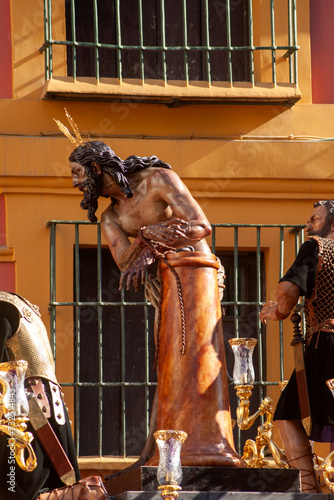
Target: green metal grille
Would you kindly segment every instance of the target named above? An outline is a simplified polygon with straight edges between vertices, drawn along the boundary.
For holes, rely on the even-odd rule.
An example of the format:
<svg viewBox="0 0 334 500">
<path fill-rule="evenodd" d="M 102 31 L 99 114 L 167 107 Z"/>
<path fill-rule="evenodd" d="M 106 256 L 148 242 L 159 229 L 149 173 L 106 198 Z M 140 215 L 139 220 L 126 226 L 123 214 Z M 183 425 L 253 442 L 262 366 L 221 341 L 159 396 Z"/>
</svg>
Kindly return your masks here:
<svg viewBox="0 0 334 500">
<path fill-rule="evenodd" d="M 99 80 L 101 76 L 102 51 L 110 51 L 115 59 L 115 75 L 121 84 L 124 77 L 124 67 L 125 53 L 133 52 L 138 53 L 139 78 L 145 83 L 149 68 L 144 59 L 149 52 L 160 53 L 159 65 L 163 66 L 161 78 L 165 84 L 172 79 L 168 62 L 168 55 L 172 52 L 180 54 L 183 59 L 183 80 L 188 84 L 191 79 L 203 80 L 212 83 L 212 57 L 217 52 L 221 58 L 221 65 L 227 66 L 224 79 L 232 85 L 236 80 L 235 69 L 236 64 L 233 59 L 237 53 L 244 53 L 245 76 L 241 80 L 255 84 L 255 52 L 269 52 L 271 56 L 272 84 L 277 85 L 277 53 L 281 57 L 289 59 L 288 74 L 283 80 L 298 85 L 297 64 L 297 25 L 296 0 L 286 0 L 285 26 L 286 32 L 286 44 L 276 44 L 276 33 L 275 14 L 277 6 L 282 4 L 282 0 L 262 0 L 259 10 L 268 9 L 268 15 L 265 23 L 271 34 L 269 45 L 254 45 L 254 23 L 261 21 L 254 18 L 253 0 L 244 0 L 240 13 L 244 34 L 243 43 L 234 43 L 237 30 L 232 21 L 234 12 L 241 2 L 236 0 L 228 0 L 212 3 L 208 0 L 201 1 L 201 44 L 190 43 L 189 38 L 192 33 L 188 21 L 191 10 L 199 3 L 195 0 L 182 0 L 182 8 L 179 12 L 179 25 L 182 32 L 183 43 L 167 44 L 167 36 L 171 30 L 166 28 L 166 1 L 162 0 L 157 1 L 157 23 L 161 39 L 150 45 L 144 43 L 144 27 L 143 0 L 138 0 L 132 16 L 137 20 L 138 43 L 125 43 L 126 28 L 121 14 L 126 7 L 126 3 L 116 0 L 109 2 L 113 18 L 113 22 L 109 28 L 114 38 L 114 43 L 106 43 L 102 41 L 100 23 L 102 15 L 99 0 L 91 0 L 93 14 L 89 21 L 92 32 L 91 40 L 78 40 L 76 25 L 77 10 L 82 6 L 78 1 L 69 0 L 70 31 L 64 40 L 58 40 L 53 37 L 53 24 L 55 20 L 51 0 L 44 0 L 44 23 L 45 41 L 40 51 L 45 53 L 45 77 L 47 81 L 57 75 L 53 64 L 55 47 L 64 46 L 72 50 L 66 54 L 71 60 L 71 75 L 75 80 L 78 75 L 78 49 L 85 47 L 94 50 L 94 70 L 89 74 L 78 76 L 91 76 Z M 196 54 L 201 53 L 203 72 L 202 77 L 190 78 L 189 65 L 190 60 Z M 219 30 L 224 33 L 226 41 L 223 45 L 212 42 L 211 24 L 222 21 Z"/>
<path fill-rule="evenodd" d="M 126 388 L 138 386 L 145 388 L 145 400 L 146 410 L 144 427 L 147 434 L 149 423 L 149 389 L 157 384 L 150 380 L 149 373 L 149 338 L 154 333 L 149 331 L 148 308 L 153 307 L 145 300 L 136 302 L 126 301 L 122 292 L 120 301 L 104 301 L 102 295 L 101 237 L 100 224 L 94 224 L 84 221 L 59 221 L 53 220 L 48 223 L 50 230 L 50 336 L 53 353 L 56 360 L 57 330 L 57 315 L 62 307 L 72 308 L 76 334 L 73 365 L 74 372 L 74 382 L 59 380 L 63 386 L 73 387 L 75 394 L 75 437 L 78 454 L 80 455 L 79 437 L 80 433 L 80 387 L 92 387 L 97 391 L 99 404 L 98 419 L 94 424 L 98 426 L 98 454 L 102 456 L 103 430 L 103 387 L 121 387 L 120 431 L 121 437 L 121 456 L 127 457 L 126 437 L 128 425 L 125 392 Z M 223 300 L 222 307 L 229 307 L 233 309 L 234 336 L 239 338 L 240 311 L 243 306 L 251 306 L 256 309 L 257 318 L 264 300 L 263 281 L 261 274 L 261 252 L 263 252 L 263 240 L 268 230 L 273 231 L 279 248 L 279 257 L 272 272 L 277 280 L 283 275 L 284 259 L 284 248 L 288 237 L 290 248 L 293 243 L 295 254 L 304 240 L 303 225 L 248 224 L 212 224 L 212 252 L 217 253 L 216 242 L 220 232 L 233 231 L 233 264 L 234 293 L 230 300 Z M 76 362 L 81 356 L 80 334 L 81 330 L 80 309 L 88 306 L 96 307 L 98 312 L 98 331 L 97 340 L 99 353 L 98 382 L 81 381 L 79 366 Z M 145 376 L 140 380 L 128 382 L 125 369 L 127 352 L 126 346 L 131 340 L 125 336 L 125 311 L 136 306 L 143 308 L 145 320 L 145 347 L 142 362 L 145 366 Z M 111 308 L 112 312 L 121 309 L 121 368 L 119 381 L 105 382 L 103 374 L 103 364 L 102 313 L 104 308 Z M 97 301 L 80 301 L 80 229 L 88 226 L 97 240 L 89 242 L 97 248 Z M 62 262 L 56 256 L 57 235 L 61 235 L 63 226 L 69 226 L 74 235 L 66 238 L 66 248 L 69 253 L 74 245 L 73 301 L 57 301 L 56 291 L 57 287 L 57 273 L 62 273 Z M 244 301 L 240 299 L 239 278 L 239 257 L 241 250 L 240 239 L 245 237 L 244 231 L 253 232 L 250 241 L 257 241 L 251 246 L 256 256 L 256 280 L 253 285 L 256 289 L 256 299 L 252 301 Z M 258 387 L 259 402 L 266 394 L 266 387 L 278 385 L 279 381 L 267 380 L 265 368 L 266 355 L 263 326 L 258 319 L 255 330 L 258 341 L 258 364 L 256 368 L 257 378 L 254 385 Z M 284 380 L 283 345 L 283 333 L 284 325 L 281 321 L 279 326 L 280 340 L 279 356 L 277 362 L 279 364 L 280 380 Z M 241 441 L 241 433 L 237 431 L 237 447 L 240 453 Z"/>
</svg>

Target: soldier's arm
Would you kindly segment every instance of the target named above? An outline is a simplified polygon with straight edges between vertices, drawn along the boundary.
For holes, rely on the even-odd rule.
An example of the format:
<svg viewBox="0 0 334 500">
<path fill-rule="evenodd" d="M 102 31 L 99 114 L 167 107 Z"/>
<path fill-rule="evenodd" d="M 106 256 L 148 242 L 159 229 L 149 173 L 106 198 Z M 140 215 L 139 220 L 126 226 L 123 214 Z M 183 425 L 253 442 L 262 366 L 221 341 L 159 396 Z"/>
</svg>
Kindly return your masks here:
<svg viewBox="0 0 334 500">
<path fill-rule="evenodd" d="M 279 283 L 277 290 L 277 302 L 269 301 L 264 304 L 259 317 L 262 322 L 268 319 L 278 321 L 287 318 L 290 314 L 296 305 L 298 301 L 300 294 L 300 288 L 292 282 L 284 281 Z"/>
</svg>

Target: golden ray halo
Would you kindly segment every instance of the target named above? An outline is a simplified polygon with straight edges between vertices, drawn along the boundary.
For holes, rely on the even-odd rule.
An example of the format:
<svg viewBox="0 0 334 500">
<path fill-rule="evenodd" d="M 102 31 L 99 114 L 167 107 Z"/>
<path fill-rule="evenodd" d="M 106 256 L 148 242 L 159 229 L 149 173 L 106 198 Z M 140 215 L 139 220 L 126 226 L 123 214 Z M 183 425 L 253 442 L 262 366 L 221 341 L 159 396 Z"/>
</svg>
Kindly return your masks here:
<svg viewBox="0 0 334 500">
<path fill-rule="evenodd" d="M 66 108 L 64 108 L 65 114 L 72 129 L 74 133 L 74 137 L 63 123 L 58 120 L 54 118 L 54 120 L 56 123 L 61 132 L 77 147 L 84 144 L 80 133 L 78 127 L 71 116 L 68 112 Z"/>
</svg>

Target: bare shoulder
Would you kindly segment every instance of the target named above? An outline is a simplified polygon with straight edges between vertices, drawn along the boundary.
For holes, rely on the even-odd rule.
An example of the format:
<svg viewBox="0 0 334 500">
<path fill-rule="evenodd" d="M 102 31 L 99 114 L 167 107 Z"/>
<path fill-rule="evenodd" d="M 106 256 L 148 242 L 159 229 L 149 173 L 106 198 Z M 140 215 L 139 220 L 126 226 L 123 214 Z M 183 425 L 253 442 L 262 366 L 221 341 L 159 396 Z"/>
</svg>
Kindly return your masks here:
<svg viewBox="0 0 334 500">
<path fill-rule="evenodd" d="M 110 204 L 102 213 L 100 218 L 101 228 L 102 228 L 111 224 L 117 224 L 117 215 L 113 208 L 113 204 Z"/>
<path fill-rule="evenodd" d="M 180 189 L 185 187 L 179 176 L 172 170 L 167 169 L 163 168 L 152 168 L 147 171 L 148 177 L 147 179 L 151 186 L 149 187 L 159 189 L 163 187 L 165 189 L 169 187 L 172 189 Z"/>
<path fill-rule="evenodd" d="M 165 179 L 176 180 L 180 180 L 180 178 L 176 172 L 170 169 L 164 168 L 153 168 L 153 167 L 146 170 L 150 178 L 156 182 L 160 182 L 160 181 Z"/>
<path fill-rule="evenodd" d="M 100 224 L 102 233 L 107 241 L 115 259 L 114 251 L 115 253 L 115 247 L 125 248 L 129 245 L 129 241 L 125 233 L 120 224 L 119 219 L 111 203 L 111 205 L 101 214 L 101 220 Z"/>
</svg>

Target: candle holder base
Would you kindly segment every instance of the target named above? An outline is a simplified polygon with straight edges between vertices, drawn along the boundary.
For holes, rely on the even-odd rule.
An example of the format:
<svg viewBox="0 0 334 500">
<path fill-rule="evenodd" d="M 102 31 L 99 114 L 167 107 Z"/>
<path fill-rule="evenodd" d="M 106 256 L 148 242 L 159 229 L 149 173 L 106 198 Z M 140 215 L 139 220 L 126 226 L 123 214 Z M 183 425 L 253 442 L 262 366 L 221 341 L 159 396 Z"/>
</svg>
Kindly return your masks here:
<svg viewBox="0 0 334 500">
<path fill-rule="evenodd" d="M 162 485 L 157 488 L 160 492 L 161 497 L 163 500 L 167 500 L 171 499 L 173 500 L 177 498 L 182 488 L 180 486 L 176 485 Z"/>
</svg>

